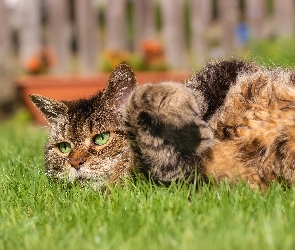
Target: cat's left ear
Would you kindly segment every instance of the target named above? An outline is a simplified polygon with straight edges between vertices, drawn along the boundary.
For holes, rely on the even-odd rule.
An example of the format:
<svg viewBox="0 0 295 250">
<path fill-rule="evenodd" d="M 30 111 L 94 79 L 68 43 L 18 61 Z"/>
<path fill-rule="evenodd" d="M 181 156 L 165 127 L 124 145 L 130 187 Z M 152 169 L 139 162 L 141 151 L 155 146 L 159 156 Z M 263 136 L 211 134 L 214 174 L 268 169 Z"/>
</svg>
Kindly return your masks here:
<svg viewBox="0 0 295 250">
<path fill-rule="evenodd" d="M 119 65 L 115 67 L 110 76 L 108 82 L 107 86 L 103 92 L 103 97 L 112 102 L 112 105 L 116 108 L 120 109 L 124 106 L 127 100 L 127 99 L 132 91 L 138 84 L 135 76 L 134 73 L 129 65 L 125 63 L 120 63 Z"/>
</svg>

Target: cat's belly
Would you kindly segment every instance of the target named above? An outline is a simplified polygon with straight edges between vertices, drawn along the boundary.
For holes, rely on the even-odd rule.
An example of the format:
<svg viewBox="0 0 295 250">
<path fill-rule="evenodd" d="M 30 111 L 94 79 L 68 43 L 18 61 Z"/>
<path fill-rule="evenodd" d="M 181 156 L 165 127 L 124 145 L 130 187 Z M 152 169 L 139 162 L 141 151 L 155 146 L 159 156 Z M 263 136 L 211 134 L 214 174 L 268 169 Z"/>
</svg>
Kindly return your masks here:
<svg viewBox="0 0 295 250">
<path fill-rule="evenodd" d="M 267 186 L 261 178 L 258 170 L 255 165 L 251 166 L 247 165 L 247 162 L 240 158 L 236 145 L 233 141 L 223 141 L 215 140 L 214 145 L 209 151 L 206 157 L 204 157 L 202 161 L 206 171 L 206 175 L 210 178 L 211 177 L 218 183 L 221 181 L 227 181 L 230 183 L 234 183 L 239 181 L 243 181 L 250 185 L 253 188 L 259 187 L 263 189 L 267 189 Z"/>
</svg>

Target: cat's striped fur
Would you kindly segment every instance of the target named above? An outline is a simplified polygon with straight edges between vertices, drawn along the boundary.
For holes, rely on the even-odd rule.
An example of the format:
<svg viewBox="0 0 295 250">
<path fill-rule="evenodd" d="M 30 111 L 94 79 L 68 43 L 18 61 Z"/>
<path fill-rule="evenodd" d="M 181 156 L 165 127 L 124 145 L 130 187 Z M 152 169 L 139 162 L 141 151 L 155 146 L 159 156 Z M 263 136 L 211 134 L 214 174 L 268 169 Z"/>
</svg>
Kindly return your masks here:
<svg viewBox="0 0 295 250">
<path fill-rule="evenodd" d="M 138 86 L 134 74 L 128 65 L 122 63 L 113 71 L 106 89 L 89 99 L 69 102 L 52 100 L 38 95 L 31 96 L 32 100 L 47 119 L 51 127 L 50 139 L 45 151 L 47 173 L 58 178 L 67 176 L 71 181 L 77 179 L 83 182 L 90 180 L 98 186 L 105 182 L 117 182 L 123 176 L 128 176 L 134 171 L 143 173 L 160 182 L 169 183 L 174 180 L 183 179 L 191 181 L 197 176 L 205 178 L 212 176 L 217 181 L 226 179 L 231 182 L 244 180 L 254 187 L 259 186 L 266 189 L 272 181 L 284 181 L 289 185 L 294 184 L 295 150 L 295 92 L 293 71 L 281 69 L 270 70 L 249 62 L 234 59 L 211 62 L 194 75 L 184 84 L 168 82 Z M 110 132 L 110 138 L 106 144 L 98 146 L 93 143 L 96 135 L 104 132 Z M 71 151 L 63 155 L 57 147 L 62 140 L 71 144 Z"/>
</svg>

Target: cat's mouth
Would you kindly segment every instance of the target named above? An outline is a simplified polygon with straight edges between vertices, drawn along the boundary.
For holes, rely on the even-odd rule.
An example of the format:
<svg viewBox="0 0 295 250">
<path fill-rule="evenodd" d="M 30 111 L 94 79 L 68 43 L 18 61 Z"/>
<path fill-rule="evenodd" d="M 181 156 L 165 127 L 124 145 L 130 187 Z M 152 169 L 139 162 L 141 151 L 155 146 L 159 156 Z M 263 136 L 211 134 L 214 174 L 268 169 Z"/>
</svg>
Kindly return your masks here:
<svg viewBox="0 0 295 250">
<path fill-rule="evenodd" d="M 78 170 L 74 169 L 76 168 L 71 167 L 68 172 L 67 175 L 69 183 L 70 182 L 77 181 L 84 186 L 86 185 L 90 185 L 93 187 L 99 188 L 100 187 L 106 184 L 106 182 L 108 182 L 110 178 L 108 173 L 106 171 L 102 171 L 98 173 L 94 174 L 87 168 L 83 168 L 83 167 Z"/>
<path fill-rule="evenodd" d="M 94 174 L 89 170 L 85 168 L 81 168 L 77 171 L 74 167 L 70 167 L 67 171 L 63 172 L 57 172 L 47 171 L 46 174 L 48 177 L 53 179 L 56 181 L 64 181 L 68 183 L 77 183 L 82 186 L 85 187 L 87 186 L 96 189 L 103 187 L 109 180 L 110 178 L 108 173 L 107 172 L 103 172 Z"/>
</svg>

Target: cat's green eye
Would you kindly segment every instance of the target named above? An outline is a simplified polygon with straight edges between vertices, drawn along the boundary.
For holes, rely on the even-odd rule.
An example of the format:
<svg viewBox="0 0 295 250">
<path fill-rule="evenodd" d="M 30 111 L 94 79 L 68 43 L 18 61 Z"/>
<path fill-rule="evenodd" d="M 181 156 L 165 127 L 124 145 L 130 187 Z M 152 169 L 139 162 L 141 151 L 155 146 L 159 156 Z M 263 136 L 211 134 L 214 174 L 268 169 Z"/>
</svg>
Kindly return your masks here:
<svg viewBox="0 0 295 250">
<path fill-rule="evenodd" d="M 105 133 L 98 134 L 94 136 L 93 141 L 96 145 L 101 146 L 105 144 L 106 144 L 110 137 L 110 132 L 103 132 Z"/>
<path fill-rule="evenodd" d="M 58 144 L 58 146 L 59 150 L 63 153 L 69 153 L 71 150 L 71 145 L 67 142 L 62 142 Z"/>
</svg>

